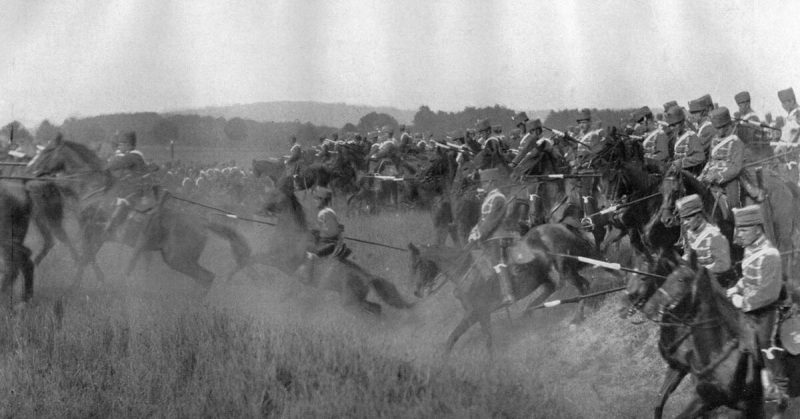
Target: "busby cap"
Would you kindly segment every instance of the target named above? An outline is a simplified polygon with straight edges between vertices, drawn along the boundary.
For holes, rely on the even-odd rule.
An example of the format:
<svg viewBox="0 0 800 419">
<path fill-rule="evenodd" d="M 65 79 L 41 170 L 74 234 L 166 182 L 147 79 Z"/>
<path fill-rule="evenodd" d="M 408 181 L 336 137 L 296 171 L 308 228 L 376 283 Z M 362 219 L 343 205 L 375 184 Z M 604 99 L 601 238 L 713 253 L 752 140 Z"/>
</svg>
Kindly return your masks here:
<svg viewBox="0 0 800 419">
<path fill-rule="evenodd" d="M 526 129 L 529 131 L 535 129 L 540 129 L 542 128 L 542 124 L 541 120 L 537 118 L 537 119 L 527 121 L 526 125 Z"/>
<path fill-rule="evenodd" d="M 479 175 L 481 183 L 492 182 L 490 181 L 495 181 L 495 182 L 500 180 L 500 170 L 497 168 L 492 168 L 490 169 L 479 170 Z"/>
<path fill-rule="evenodd" d="M 796 100 L 796 98 L 793 90 L 790 86 L 790 88 L 778 91 L 778 97 L 781 102 L 783 102 L 791 100 Z"/>
<path fill-rule="evenodd" d="M 671 126 L 683 122 L 685 119 L 685 115 L 683 109 L 676 105 L 671 107 L 667 110 L 666 117 L 665 117 L 667 124 Z"/>
<path fill-rule="evenodd" d="M 713 126 L 718 129 L 724 127 L 732 122 L 729 110 L 725 107 L 720 107 L 720 108 L 713 110 L 710 115 L 710 118 Z"/>
<path fill-rule="evenodd" d="M 740 104 L 746 102 L 750 102 L 751 100 L 749 92 L 745 91 L 743 91 L 735 95 L 735 100 L 737 104 Z"/>
<path fill-rule="evenodd" d="M 130 131 L 123 134 L 120 139 L 119 142 L 124 143 L 130 144 L 130 145 L 135 147 L 137 142 L 137 137 L 135 132 L 134 131 Z"/>
<path fill-rule="evenodd" d="M 323 199 L 329 199 L 331 198 L 333 193 L 331 189 L 324 187 L 317 187 L 314 192 L 313 196 L 316 198 Z"/>
<path fill-rule="evenodd" d="M 663 106 L 664 110 L 667 111 L 672 107 L 674 106 L 678 106 L 678 102 L 674 100 L 673 100 L 666 102 Z"/>
<path fill-rule="evenodd" d="M 699 100 L 690 100 L 688 103 L 688 108 L 690 113 L 703 112 L 706 108 L 703 103 L 703 102 L 698 99 Z"/>
<path fill-rule="evenodd" d="M 733 212 L 735 224 L 736 227 L 743 227 L 763 224 L 764 221 L 760 205 L 750 205 L 742 208 L 734 208 Z"/>
<path fill-rule="evenodd" d="M 517 124 L 526 123 L 529 119 L 526 113 L 524 112 L 520 112 L 512 118 L 515 122 Z"/>
<path fill-rule="evenodd" d="M 698 194 L 692 194 L 678 199 L 675 203 L 678 211 L 679 217 L 683 218 L 688 217 L 702 211 L 703 207 L 702 200 Z"/>
<path fill-rule="evenodd" d="M 491 128 L 491 124 L 489 119 L 487 118 L 483 118 L 485 119 L 479 119 L 476 124 L 475 128 L 478 132 L 488 130 L 492 129 Z"/>
<path fill-rule="evenodd" d="M 576 122 L 580 122 L 586 120 L 591 120 L 591 111 L 587 108 L 583 108 L 585 109 L 581 109 L 576 120 Z"/>
<path fill-rule="evenodd" d="M 638 109 L 632 113 L 631 118 L 632 122 L 638 122 L 647 117 L 652 117 L 652 112 L 649 107 L 645 106 L 643 107 Z"/>
<path fill-rule="evenodd" d="M 710 95 L 711 94 L 706 94 L 702 96 L 697 100 L 701 101 L 706 108 L 714 106 L 714 103 Z"/>
</svg>

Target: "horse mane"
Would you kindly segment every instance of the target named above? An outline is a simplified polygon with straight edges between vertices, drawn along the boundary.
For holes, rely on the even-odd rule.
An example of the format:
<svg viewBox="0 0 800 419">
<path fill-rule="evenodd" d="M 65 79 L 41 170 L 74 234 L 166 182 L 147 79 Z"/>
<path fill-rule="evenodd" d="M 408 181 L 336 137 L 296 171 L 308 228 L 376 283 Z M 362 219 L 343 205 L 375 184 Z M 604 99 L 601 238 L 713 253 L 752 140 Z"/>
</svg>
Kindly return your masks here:
<svg viewBox="0 0 800 419">
<path fill-rule="evenodd" d="M 637 161 L 627 161 L 622 164 L 622 175 L 624 180 L 631 188 L 634 191 L 640 192 L 641 194 L 650 193 L 660 185 L 661 177 L 649 172 Z"/>
<path fill-rule="evenodd" d="M 99 171 L 103 170 L 106 164 L 98 157 L 96 153 L 87 146 L 83 144 L 72 141 L 65 140 L 61 144 L 75 153 L 85 162 L 89 165 L 92 170 Z"/>
<path fill-rule="evenodd" d="M 725 289 L 709 276 L 707 269 L 700 267 L 701 271 L 695 280 L 698 281 L 698 293 L 702 295 L 707 295 L 710 299 L 711 305 L 718 313 L 727 330 L 739 336 L 740 325 L 739 320 L 740 312 L 731 302 L 727 297 Z"/>
<path fill-rule="evenodd" d="M 686 194 L 687 195 L 694 193 L 698 194 L 705 204 L 713 203 L 714 199 L 708 187 L 697 179 L 692 173 L 686 170 L 681 170 L 679 175 L 683 180 L 684 187 L 688 190 Z"/>
</svg>

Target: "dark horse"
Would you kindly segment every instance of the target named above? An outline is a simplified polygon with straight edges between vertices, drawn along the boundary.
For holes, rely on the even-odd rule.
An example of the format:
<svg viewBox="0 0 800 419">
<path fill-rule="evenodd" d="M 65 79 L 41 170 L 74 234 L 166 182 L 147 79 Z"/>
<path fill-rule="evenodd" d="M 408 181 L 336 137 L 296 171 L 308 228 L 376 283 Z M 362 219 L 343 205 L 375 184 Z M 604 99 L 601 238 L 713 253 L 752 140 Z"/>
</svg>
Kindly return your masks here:
<svg viewBox="0 0 800 419">
<path fill-rule="evenodd" d="M 759 361 L 752 344 L 744 343 L 747 339 L 742 325 L 741 312 L 732 305 L 725 295 L 725 290 L 709 277 L 707 270 L 699 266 L 693 252 L 689 266 L 681 266 L 672 272 L 644 306 L 643 312 L 648 318 L 683 325 L 686 330 L 685 335 L 676 339 L 692 340 L 691 350 L 686 357 L 689 371 L 696 379 L 696 394 L 687 407 L 678 417 L 683 418 L 699 417 L 723 405 L 743 412 L 746 418 L 760 418 L 765 416 L 765 408 Z M 796 374 L 797 357 L 787 357 L 787 369 L 790 377 Z M 791 397 L 796 397 L 799 393 L 797 378 L 792 378 L 789 391 Z"/>
<path fill-rule="evenodd" d="M 308 228 L 303 207 L 296 197 L 291 179 L 283 178 L 274 189 L 268 190 L 264 198 L 264 213 L 278 217 L 275 226 L 274 239 L 265 244 L 265 251 L 253 255 L 249 260 L 249 264 L 257 264 L 274 267 L 291 276 L 305 260 L 307 250 L 314 240 L 313 236 Z M 406 302 L 396 288 L 390 281 L 370 273 L 354 262 L 333 257 L 317 259 L 314 269 L 315 282 L 319 288 L 338 292 L 343 298 L 343 304 L 347 307 L 354 306 L 374 314 L 379 314 L 382 309 L 380 305 L 366 299 L 371 288 L 382 300 L 393 307 L 404 309 L 410 308 L 414 305 Z"/>
<path fill-rule="evenodd" d="M 250 248 L 243 236 L 229 226 L 201 218 L 188 212 L 181 211 L 168 204 L 170 195 L 164 194 L 156 205 L 146 210 L 136 234 L 126 235 L 121 239 L 122 243 L 132 247 L 134 251 L 125 273 L 130 274 L 144 251 L 159 251 L 168 266 L 191 277 L 206 287 L 210 287 L 215 275 L 197 263 L 208 239 L 209 231 L 229 241 L 237 266 L 231 275 L 244 266 L 250 254 Z M 105 241 L 109 239 L 106 233 L 106 227 L 112 208 L 109 202 L 115 199 L 114 180 L 104 168 L 103 163 L 94 152 L 81 144 L 59 139 L 50 142 L 31 167 L 37 176 L 63 174 L 75 181 L 76 194 L 80 197 L 79 220 L 82 242 L 82 252 L 74 282 L 79 282 L 87 265 L 92 265 L 99 280 L 104 280 L 104 274 L 97 265 L 96 256 Z M 138 212 L 135 208 L 131 213 L 133 217 Z"/>
<path fill-rule="evenodd" d="M 501 296 L 498 281 L 494 280 L 490 267 L 486 268 L 487 261 L 481 257 L 477 259 L 467 250 L 430 245 L 418 247 L 410 243 L 412 275 L 416 276 L 416 295 L 422 297 L 425 292 L 434 288 L 440 274 L 447 280 L 453 282 L 456 288 L 455 295 L 460 301 L 466 313 L 461 321 L 451 333 L 446 344 L 446 351 L 450 352 L 459 338 L 475 323 L 479 323 L 487 337 L 487 348 L 492 351 L 492 337 L 490 325 L 490 315 L 500 308 Z M 512 270 L 512 290 L 517 300 L 525 298 L 541 286 L 544 291 L 528 305 L 526 312 L 545 301 L 548 296 L 563 286 L 565 280 L 575 286 L 582 295 L 589 291 L 589 282 L 578 272 L 583 266 L 576 260 L 555 256 L 551 253 L 569 254 L 579 256 L 594 256 L 593 245 L 562 224 L 542 224 L 531 229 L 510 252 L 518 263 Z M 580 302 L 572 322 L 577 323 L 583 320 L 584 304 Z M 559 281 L 555 280 L 550 276 L 553 268 L 559 272 Z"/>
<path fill-rule="evenodd" d="M 1 180 L 0 185 L 0 234 L 3 238 L 0 247 L 2 261 L 4 265 L 3 279 L 0 288 L 0 294 L 10 294 L 17 277 L 20 272 L 24 278 L 24 284 L 23 301 L 27 301 L 33 296 L 34 276 L 34 264 L 31 258 L 31 251 L 24 244 L 28 230 L 32 212 L 32 202 L 22 182 L 18 181 Z"/>
</svg>

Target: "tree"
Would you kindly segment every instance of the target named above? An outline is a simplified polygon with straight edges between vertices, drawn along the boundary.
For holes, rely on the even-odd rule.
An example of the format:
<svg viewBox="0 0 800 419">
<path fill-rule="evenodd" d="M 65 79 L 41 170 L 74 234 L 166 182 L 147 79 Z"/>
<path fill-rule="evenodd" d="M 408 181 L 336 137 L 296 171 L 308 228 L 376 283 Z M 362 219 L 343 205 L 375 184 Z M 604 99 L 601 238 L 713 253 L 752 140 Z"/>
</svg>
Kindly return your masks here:
<svg viewBox="0 0 800 419">
<path fill-rule="evenodd" d="M 240 142 L 244 142 L 248 137 L 248 129 L 246 121 L 243 118 L 236 117 L 226 122 L 224 128 L 224 132 L 227 137 L 233 141 Z"/>
<path fill-rule="evenodd" d="M 370 131 L 375 130 L 387 125 L 394 129 L 399 125 L 396 119 L 390 115 L 383 113 L 371 112 L 361 118 L 357 126 L 359 132 Z"/>
<path fill-rule="evenodd" d="M 40 124 L 36 131 L 35 135 L 35 139 L 38 144 L 44 144 L 48 142 L 52 139 L 56 137 L 59 131 L 57 127 L 51 124 L 48 120 L 43 120 Z"/>
<path fill-rule="evenodd" d="M 156 141 L 160 143 L 165 144 L 178 139 L 179 131 L 178 125 L 171 120 L 167 119 L 163 119 L 154 126 L 152 130 L 152 134 Z"/>
<path fill-rule="evenodd" d="M 33 139 L 33 137 L 29 131 L 25 128 L 23 124 L 18 121 L 13 121 L 0 129 L 0 137 L 4 137 L 12 141 L 26 140 Z"/>
</svg>

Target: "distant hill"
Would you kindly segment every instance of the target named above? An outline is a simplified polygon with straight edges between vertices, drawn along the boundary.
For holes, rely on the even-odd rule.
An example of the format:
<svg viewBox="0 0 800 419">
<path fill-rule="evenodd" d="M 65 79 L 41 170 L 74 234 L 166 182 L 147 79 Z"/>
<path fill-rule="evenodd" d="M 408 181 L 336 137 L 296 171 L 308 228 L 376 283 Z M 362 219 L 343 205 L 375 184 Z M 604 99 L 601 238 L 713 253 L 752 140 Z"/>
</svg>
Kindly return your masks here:
<svg viewBox="0 0 800 419">
<path fill-rule="evenodd" d="M 361 117 L 372 112 L 383 113 L 393 116 L 399 123 L 410 124 L 413 120 L 416 110 L 403 110 L 392 107 L 382 107 L 355 105 L 351 105 L 343 103 L 329 103 L 294 101 L 280 101 L 276 102 L 262 102 L 258 103 L 176 110 L 168 114 L 193 114 L 201 116 L 222 117 L 226 119 L 231 119 L 235 117 L 261 122 L 290 122 L 297 121 L 303 123 L 309 122 L 319 126 L 341 127 L 348 123 L 357 124 Z"/>
</svg>

